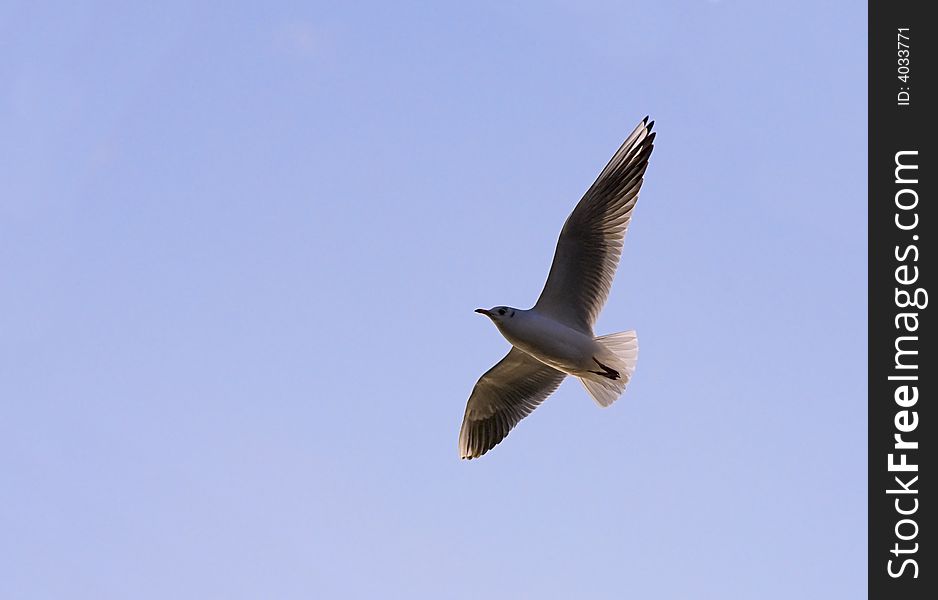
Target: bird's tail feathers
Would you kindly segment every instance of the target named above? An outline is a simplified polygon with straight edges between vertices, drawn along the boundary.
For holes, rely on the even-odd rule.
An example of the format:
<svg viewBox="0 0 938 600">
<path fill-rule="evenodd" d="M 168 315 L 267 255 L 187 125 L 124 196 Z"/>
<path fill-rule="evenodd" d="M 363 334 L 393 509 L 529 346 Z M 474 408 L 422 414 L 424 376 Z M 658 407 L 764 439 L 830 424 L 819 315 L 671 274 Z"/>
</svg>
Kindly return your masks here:
<svg viewBox="0 0 938 600">
<path fill-rule="evenodd" d="M 603 347 L 599 356 L 593 357 L 598 369 L 579 378 L 596 403 L 602 407 L 608 407 L 623 393 L 631 378 L 636 366 L 638 354 L 637 333 L 633 330 L 597 337 L 596 341 Z"/>
</svg>

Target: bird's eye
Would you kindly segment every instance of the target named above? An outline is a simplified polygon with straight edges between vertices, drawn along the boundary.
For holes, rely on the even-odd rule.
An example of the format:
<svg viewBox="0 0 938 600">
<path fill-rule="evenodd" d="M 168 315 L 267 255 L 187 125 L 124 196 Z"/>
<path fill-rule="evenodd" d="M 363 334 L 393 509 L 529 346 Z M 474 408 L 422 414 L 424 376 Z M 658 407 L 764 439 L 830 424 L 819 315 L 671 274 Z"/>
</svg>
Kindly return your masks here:
<svg viewBox="0 0 938 600">
<path fill-rule="evenodd" d="M 504 315 L 506 312 L 507 311 L 503 308 L 502 308 L 498 310 L 499 315 Z"/>
</svg>

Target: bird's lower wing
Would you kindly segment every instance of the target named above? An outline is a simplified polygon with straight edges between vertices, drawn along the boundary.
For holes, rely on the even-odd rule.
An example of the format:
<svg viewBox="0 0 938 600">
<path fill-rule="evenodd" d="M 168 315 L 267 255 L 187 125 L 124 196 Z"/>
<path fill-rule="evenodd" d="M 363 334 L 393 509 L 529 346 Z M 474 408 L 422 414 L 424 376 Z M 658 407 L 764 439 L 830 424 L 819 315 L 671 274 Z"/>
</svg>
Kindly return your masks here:
<svg viewBox="0 0 938 600">
<path fill-rule="evenodd" d="M 461 457 L 469 459 L 481 456 L 501 441 L 518 422 L 530 413 L 560 385 L 566 374 L 544 364 L 517 348 L 512 348 L 506 356 L 478 380 L 468 401 L 459 437 L 459 449 Z"/>
</svg>

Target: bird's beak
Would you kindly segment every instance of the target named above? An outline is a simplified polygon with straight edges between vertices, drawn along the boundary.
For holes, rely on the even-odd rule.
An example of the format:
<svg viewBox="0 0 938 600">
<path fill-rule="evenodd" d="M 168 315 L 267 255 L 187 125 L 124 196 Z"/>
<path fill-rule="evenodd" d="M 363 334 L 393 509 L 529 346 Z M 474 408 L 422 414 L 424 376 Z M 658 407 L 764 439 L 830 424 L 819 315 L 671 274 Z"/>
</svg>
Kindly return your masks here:
<svg viewBox="0 0 938 600">
<path fill-rule="evenodd" d="M 482 314 L 486 316 L 491 317 L 491 314 L 489 310 L 481 308 L 477 308 L 474 312 Z"/>
</svg>

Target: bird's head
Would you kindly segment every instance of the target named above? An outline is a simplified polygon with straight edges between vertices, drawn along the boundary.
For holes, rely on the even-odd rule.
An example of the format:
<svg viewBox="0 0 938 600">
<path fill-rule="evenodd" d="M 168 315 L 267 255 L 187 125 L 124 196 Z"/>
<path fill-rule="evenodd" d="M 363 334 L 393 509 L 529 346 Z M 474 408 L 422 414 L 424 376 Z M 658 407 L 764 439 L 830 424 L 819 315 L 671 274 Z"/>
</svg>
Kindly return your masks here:
<svg viewBox="0 0 938 600">
<path fill-rule="evenodd" d="M 488 317 L 497 325 L 505 320 L 513 318 L 517 309 L 506 306 L 497 306 L 490 309 L 484 309 L 480 308 L 475 310 L 475 312 L 482 314 Z"/>
</svg>

